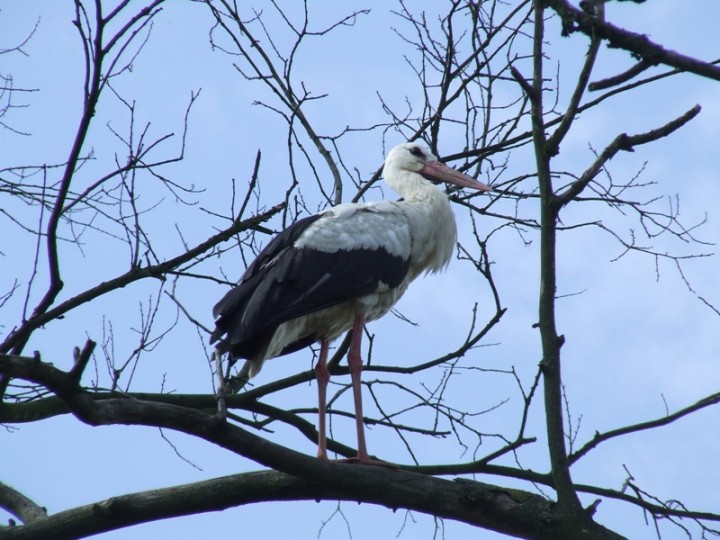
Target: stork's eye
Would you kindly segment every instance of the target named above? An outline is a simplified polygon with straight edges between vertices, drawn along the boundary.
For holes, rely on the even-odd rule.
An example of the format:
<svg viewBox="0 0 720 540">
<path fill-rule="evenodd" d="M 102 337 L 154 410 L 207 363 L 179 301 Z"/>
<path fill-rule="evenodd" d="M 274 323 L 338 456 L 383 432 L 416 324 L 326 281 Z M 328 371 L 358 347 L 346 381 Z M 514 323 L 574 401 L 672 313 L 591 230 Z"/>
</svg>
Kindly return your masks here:
<svg viewBox="0 0 720 540">
<path fill-rule="evenodd" d="M 410 149 L 410 153 L 417 157 L 421 158 L 422 159 L 426 159 L 426 155 L 424 153 L 419 147 L 415 146 Z"/>
</svg>

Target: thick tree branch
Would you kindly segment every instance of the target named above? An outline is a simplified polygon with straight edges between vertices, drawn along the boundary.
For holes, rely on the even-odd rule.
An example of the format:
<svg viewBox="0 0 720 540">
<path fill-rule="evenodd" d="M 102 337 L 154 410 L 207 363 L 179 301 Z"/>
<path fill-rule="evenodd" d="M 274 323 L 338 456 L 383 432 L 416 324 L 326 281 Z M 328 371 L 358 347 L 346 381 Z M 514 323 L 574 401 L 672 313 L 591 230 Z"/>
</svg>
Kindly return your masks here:
<svg viewBox="0 0 720 540">
<path fill-rule="evenodd" d="M 579 31 L 590 37 L 599 37 L 607 41 L 611 47 L 621 48 L 651 64 L 662 64 L 712 79 L 720 81 L 720 67 L 704 61 L 667 49 L 652 41 L 647 36 L 623 29 L 575 7 L 566 0 L 545 0 L 544 4 L 555 11 L 561 17 L 564 35 L 574 32 Z"/>
<path fill-rule="evenodd" d="M 13 488 L 1 482 L 0 483 L 0 507 L 14 515 L 24 523 L 32 523 L 47 517 L 47 513 L 46 509 L 38 505 L 33 501 Z"/>
<path fill-rule="evenodd" d="M 310 457 L 272 443 L 224 421 L 217 416 L 182 407 L 125 398 L 96 401 L 76 385 L 70 375 L 36 358 L 5 355 L 0 357 L 0 372 L 14 378 L 20 378 L 46 387 L 58 395 L 79 419 L 91 425 L 141 425 L 172 429 L 201 438 L 276 470 L 279 473 L 266 473 L 279 482 L 289 481 L 298 491 L 290 498 L 315 499 L 324 497 L 380 504 L 393 508 L 407 508 L 476 525 L 514 536 L 533 539 L 617 539 L 622 537 L 590 522 L 586 533 L 574 532 L 569 536 L 564 522 L 556 516 L 553 502 L 532 493 L 468 481 L 453 482 L 395 469 L 330 462 Z M 182 486 L 153 492 L 151 497 L 121 497 L 79 509 L 75 518 L 71 511 L 32 524 L 27 527 L 16 527 L 0 530 L 0 539 L 38 538 L 41 531 L 52 530 L 54 539 L 74 538 L 152 519 L 229 507 L 225 499 L 213 499 L 217 507 L 210 507 L 203 497 L 194 498 L 183 505 L 184 511 L 180 512 L 173 489 L 187 490 L 188 496 L 197 487 Z M 238 503 L 263 501 L 279 493 L 265 482 L 259 482 L 254 500 L 247 500 L 247 489 L 240 488 Z M 44 529 L 47 522 L 53 528 Z M 61 525 L 69 517 L 69 524 Z"/>
<path fill-rule="evenodd" d="M 252 503 L 283 500 L 345 500 L 377 504 L 394 509 L 401 507 L 461 521 L 518 537 L 534 539 L 563 538 L 556 535 L 557 528 L 552 512 L 552 503 L 537 495 L 467 480 L 450 481 L 398 470 L 321 461 L 313 458 L 306 458 L 316 463 L 318 476 L 311 478 L 300 478 L 276 471 L 260 471 L 224 477 L 196 483 L 120 496 L 62 512 L 27 525 L 0 529 L 0 540 L 27 540 L 41 538 L 69 540 L 155 520 L 225 509 Z M 608 533 L 605 538 L 616 539 L 620 536 Z M 575 538 L 591 538 L 581 534 Z"/>
<path fill-rule="evenodd" d="M 701 242 L 680 218 L 679 202 L 673 200 L 660 212 L 626 194 L 653 182 L 613 178 L 606 167 L 614 155 L 672 133 L 699 112 L 697 107 L 660 128 L 636 135 L 620 134 L 584 168 L 559 170 L 555 157 L 575 130 L 575 119 L 613 97 L 620 97 L 669 75 L 689 71 L 714 79 L 720 68 L 678 54 L 603 20 L 603 0 L 521 0 L 516 2 L 456 0 L 430 9 L 400 0 L 398 35 L 411 50 L 391 50 L 391 57 L 404 58 L 415 76 L 405 98 L 391 85 L 378 95 L 385 121 L 372 119 L 356 100 L 366 89 L 352 87 L 345 121 L 319 110 L 324 78 L 300 67 L 317 64 L 313 51 L 341 42 L 314 40 L 336 27 L 353 25 L 359 11 L 315 31 L 309 21 L 310 0 L 289 11 L 273 0 L 262 10 L 230 0 L 199 0 L 199 9 L 211 17 L 210 44 L 233 54 L 232 64 L 255 89 L 253 100 L 285 121 L 286 148 L 275 157 L 289 183 L 284 201 L 264 218 L 284 209 L 282 222 L 350 196 L 342 183 L 351 180 L 360 201 L 376 184 L 382 169 L 371 175 L 363 161 L 351 162 L 341 156 L 351 148 L 389 144 L 394 138 L 422 139 L 498 189 L 498 196 L 482 208 L 472 197 L 454 193 L 450 201 L 468 210 L 473 220 L 474 244 L 462 230 L 458 256 L 484 287 L 468 311 L 469 329 L 460 348 L 448 342 L 431 358 L 374 360 L 386 351 L 369 337 L 364 391 L 374 399 L 364 422 L 395 431 L 415 466 L 372 467 L 321 461 L 259 437 L 279 426 L 297 439 L 317 440 L 314 405 L 279 406 L 276 397 L 315 378 L 309 369 L 224 397 L 172 393 L 163 380 L 162 393 L 119 392 L 117 382 L 126 365 L 128 385 L 149 385 L 136 351 L 152 351 L 151 321 L 173 317 L 153 301 L 139 303 L 141 326 L 131 325 L 125 313 L 144 287 L 127 287 L 111 317 L 129 324 L 99 343 L 109 369 L 107 375 L 90 339 L 69 358 L 52 358 L 56 349 L 42 340 L 56 331 L 56 317 L 78 326 L 89 304 L 146 277 L 179 285 L 170 295 L 196 332 L 197 356 L 182 348 L 183 363 L 205 359 L 207 329 L 201 321 L 205 302 L 191 286 L 200 279 L 228 283 L 213 255 L 226 251 L 220 243 L 233 237 L 246 264 L 261 247 L 254 232 L 271 233 L 260 221 L 268 193 L 254 174 L 242 201 L 233 187 L 229 212 L 218 213 L 212 185 L 187 189 L 182 185 L 156 168 L 185 157 L 185 135 L 179 158 L 155 159 L 155 152 L 171 135 L 151 137 L 150 120 L 140 129 L 132 90 L 125 95 L 110 79 L 142 64 L 134 62 L 147 39 L 163 0 L 119 1 L 108 9 L 98 0 L 73 0 L 85 67 L 80 124 L 73 127 L 62 164 L 0 168 L 0 195 L 9 195 L 10 204 L 0 211 L 38 243 L 29 258 L 10 241 L 12 254 L 4 256 L 29 278 L 24 299 L 12 295 L 23 283 L 17 275 L 8 293 L 0 290 L 0 308 L 12 309 L 24 300 L 0 347 L 0 425 L 33 422 L 68 413 L 91 426 L 120 425 L 177 431 L 259 463 L 264 470 L 115 497 L 48 516 L 40 505 L 0 482 L 0 506 L 14 515 L 10 527 L 0 527 L 0 538 L 77 538 L 159 519 L 282 500 L 344 500 L 412 510 L 523 538 L 606 539 L 619 537 L 592 522 L 600 498 L 642 510 L 664 535 L 662 521 L 709 536 L 720 515 L 688 509 L 671 491 L 665 500 L 642 489 L 630 475 L 613 490 L 592 474 L 593 485 L 575 483 L 573 465 L 581 459 L 603 460 L 605 443 L 681 421 L 720 403 L 717 393 L 661 418 L 591 434 L 575 448 L 580 423 L 566 396 L 561 365 L 564 338 L 557 327 L 557 290 L 573 286 L 562 269 L 562 232 L 583 227 L 610 232 L 623 248 L 674 261 L 693 295 L 677 256 L 643 242 L 665 232 L 680 242 Z M 497 323 L 521 323 L 525 312 L 505 311 L 489 269 L 504 266 L 505 248 L 488 257 L 489 237 L 497 231 L 516 233 L 520 244 L 538 249 L 539 274 L 537 367 L 509 365 L 527 354 L 511 340 L 500 345 L 507 352 L 501 366 L 479 351 L 480 341 Z M 189 207 L 211 201 L 212 207 L 196 207 L 231 226 L 200 245 L 185 241 L 183 226 L 197 214 L 176 214 L 182 254 L 154 250 L 168 232 L 151 221 L 156 180 Z M 68 292 L 68 264 L 75 251 L 95 254 L 103 234 L 127 242 L 130 264 L 110 272 L 111 280 Z M 587 33 L 590 43 L 570 51 L 583 66 L 572 82 L 548 72 L 555 46 L 544 24 L 556 14 L 561 13 L 564 33 Z M 621 75 L 589 84 L 601 43 L 629 51 L 638 63 Z M 117 115 L 101 95 L 105 88 L 129 111 L 129 133 L 117 131 Z M 353 416 L 342 404 L 348 386 L 338 380 L 330 411 L 341 424 Z M 639 236 L 617 233 L 618 221 L 605 217 L 608 209 L 639 220 Z M 110 154 L 103 138 L 90 139 L 103 121 L 122 148 Z M 328 365 L 333 374 L 348 375 L 342 344 Z M 460 475 L 471 479 L 493 476 L 525 490 L 449 478 Z M 499 393 L 514 385 L 492 385 L 494 377 L 514 377 L 520 400 Z M 127 332 L 138 333 L 139 345 L 125 362 L 114 357 L 135 344 L 126 341 Z M 457 456 L 428 466 L 435 444 Z M 644 69 L 668 64 L 672 72 L 632 79 Z M 356 454 L 352 448 L 331 439 L 328 447 L 340 456 Z M 580 223 L 563 208 L 584 201 Z M 336 74 L 360 65 L 346 54 Z M 589 102 L 585 90 L 613 86 Z M 184 193 L 206 193 L 204 202 L 184 200 Z M 314 111 L 332 134 L 322 134 L 313 120 Z M 525 151 L 535 150 L 536 163 L 528 171 Z M 242 138 L 257 128 L 235 123 Z M 184 348 L 188 336 L 176 327 L 177 344 Z M 457 390 L 472 386 L 483 390 L 480 397 Z M 482 329 L 476 327 L 478 313 L 490 319 Z M 31 340 L 41 352 L 23 354 Z M 495 310 L 487 301 L 489 287 L 495 299 Z M 254 204 L 256 217 L 242 222 Z M 492 228 L 485 240 L 477 231 Z"/>
<path fill-rule="evenodd" d="M 531 105 L 532 130 L 540 198 L 540 293 L 538 301 L 538 327 L 540 331 L 542 354 L 540 365 L 542 369 L 547 438 L 551 469 L 555 489 L 558 495 L 559 511 L 567 517 L 569 526 L 578 527 L 576 520 L 582 518 L 582 509 L 573 485 L 566 451 L 562 402 L 562 384 L 560 350 L 564 341 L 557 333 L 555 316 L 556 282 L 557 277 L 556 266 L 557 210 L 553 204 L 554 194 L 550 164 L 551 158 L 544 129 L 543 80 L 544 7 L 538 1 L 535 5 L 534 29 L 533 71 Z"/>
</svg>

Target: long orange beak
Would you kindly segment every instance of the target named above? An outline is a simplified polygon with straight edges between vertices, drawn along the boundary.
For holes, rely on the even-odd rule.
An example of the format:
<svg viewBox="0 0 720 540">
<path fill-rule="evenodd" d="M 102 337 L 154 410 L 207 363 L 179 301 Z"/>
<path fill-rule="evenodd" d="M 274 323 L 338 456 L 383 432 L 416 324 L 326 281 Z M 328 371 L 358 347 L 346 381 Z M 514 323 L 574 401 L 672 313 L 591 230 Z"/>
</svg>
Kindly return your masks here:
<svg viewBox="0 0 720 540">
<path fill-rule="evenodd" d="M 418 173 L 430 179 L 435 179 L 447 183 L 453 184 L 462 187 L 466 187 L 484 191 L 491 191 L 494 189 L 470 176 L 456 170 L 438 161 L 428 161 Z"/>
</svg>

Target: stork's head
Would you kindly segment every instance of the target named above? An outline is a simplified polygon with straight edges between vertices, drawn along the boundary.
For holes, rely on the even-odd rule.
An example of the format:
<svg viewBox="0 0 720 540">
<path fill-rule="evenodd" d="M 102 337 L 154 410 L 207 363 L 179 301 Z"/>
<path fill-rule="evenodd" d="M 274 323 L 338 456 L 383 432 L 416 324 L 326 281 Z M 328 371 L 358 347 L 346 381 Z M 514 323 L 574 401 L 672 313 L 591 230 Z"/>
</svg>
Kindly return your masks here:
<svg viewBox="0 0 720 540">
<path fill-rule="evenodd" d="M 403 184 L 424 178 L 430 180 L 434 180 L 456 185 L 460 187 L 467 187 L 484 191 L 491 191 L 492 188 L 478 181 L 472 177 L 449 167 L 438 160 L 436 156 L 424 145 L 416 142 L 409 142 L 394 147 L 389 153 L 385 161 L 383 172 L 385 179 L 395 190 L 404 195 Z"/>
</svg>

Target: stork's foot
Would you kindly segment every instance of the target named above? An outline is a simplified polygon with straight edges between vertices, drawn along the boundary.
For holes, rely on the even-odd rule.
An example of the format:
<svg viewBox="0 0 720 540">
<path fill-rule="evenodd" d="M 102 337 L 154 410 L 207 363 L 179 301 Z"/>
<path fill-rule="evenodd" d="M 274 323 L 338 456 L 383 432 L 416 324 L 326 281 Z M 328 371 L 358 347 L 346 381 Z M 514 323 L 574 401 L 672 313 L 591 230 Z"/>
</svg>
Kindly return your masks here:
<svg viewBox="0 0 720 540">
<path fill-rule="evenodd" d="M 357 457 L 349 458 L 342 459 L 337 461 L 342 463 L 355 464 L 369 465 L 374 466 L 379 466 L 391 469 L 399 469 L 399 467 L 393 463 L 368 457 L 362 458 L 358 456 Z"/>
<path fill-rule="evenodd" d="M 399 467 L 392 463 L 368 457 L 370 456 L 362 457 L 358 456 L 354 457 L 332 460 L 328 458 L 326 454 L 321 454 L 319 453 L 317 457 L 321 460 L 331 462 L 337 463 L 358 464 L 385 467 L 391 469 L 399 469 Z"/>
<path fill-rule="evenodd" d="M 393 469 L 398 469 L 399 467 L 392 463 L 372 458 L 368 456 L 358 456 L 349 458 L 335 459 L 329 459 L 326 452 L 319 450 L 317 456 L 318 459 L 324 461 L 337 463 L 360 464 L 366 465 L 381 466 Z"/>
</svg>

